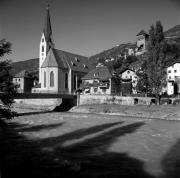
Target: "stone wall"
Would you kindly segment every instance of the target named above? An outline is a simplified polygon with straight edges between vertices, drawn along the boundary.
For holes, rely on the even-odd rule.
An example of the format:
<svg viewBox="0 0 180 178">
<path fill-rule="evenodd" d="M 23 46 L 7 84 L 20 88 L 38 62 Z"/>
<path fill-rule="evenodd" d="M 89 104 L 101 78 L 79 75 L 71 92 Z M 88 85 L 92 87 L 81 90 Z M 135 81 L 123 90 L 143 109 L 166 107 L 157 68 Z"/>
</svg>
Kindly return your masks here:
<svg viewBox="0 0 180 178">
<path fill-rule="evenodd" d="M 46 109 L 51 110 L 55 108 L 55 107 L 60 105 L 62 103 L 62 99 L 15 99 L 15 104 L 17 104 L 21 107 L 29 108 L 38 109 Z"/>
<path fill-rule="evenodd" d="M 104 95 L 91 95 L 83 94 L 85 95 L 80 95 L 79 99 L 79 103 L 78 103 L 79 105 L 94 104 L 112 104 L 129 105 L 133 105 L 137 104 L 142 105 L 149 105 L 152 99 L 153 101 L 154 99 L 155 98 L 143 97 L 124 97 L 120 96 Z"/>
</svg>

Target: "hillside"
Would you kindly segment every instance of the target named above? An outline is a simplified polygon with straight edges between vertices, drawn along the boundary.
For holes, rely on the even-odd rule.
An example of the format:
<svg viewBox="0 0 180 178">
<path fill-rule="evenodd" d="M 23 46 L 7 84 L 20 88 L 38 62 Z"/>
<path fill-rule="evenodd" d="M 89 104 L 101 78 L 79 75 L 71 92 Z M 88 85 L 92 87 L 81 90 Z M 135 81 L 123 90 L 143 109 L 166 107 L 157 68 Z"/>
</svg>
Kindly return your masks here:
<svg viewBox="0 0 180 178">
<path fill-rule="evenodd" d="M 26 70 L 30 72 L 31 73 L 36 75 L 38 73 L 39 63 L 39 58 L 34 58 L 36 59 L 30 59 L 25 61 L 21 61 L 13 63 L 12 62 L 13 71 L 12 69 L 12 74 L 14 75 L 18 73 L 23 70 Z"/>
<path fill-rule="evenodd" d="M 89 58 L 92 63 L 95 64 L 97 63 L 99 59 L 105 59 L 112 58 L 112 57 L 116 59 L 119 58 L 120 54 L 123 55 L 126 53 L 126 49 L 129 48 L 134 48 L 136 45 L 135 41 L 134 43 L 121 44 L 112 48 L 99 53 L 90 57 Z M 179 46 L 180 46 L 180 25 L 177 25 L 164 32 L 165 37 L 166 41 L 170 44 L 175 44 Z"/>
<path fill-rule="evenodd" d="M 127 51 L 125 50 L 128 48 L 133 48 L 137 45 L 134 43 L 128 43 L 126 44 L 121 44 L 112 48 L 99 53 L 95 55 L 89 57 L 89 60 L 94 64 L 96 64 L 97 63 L 99 59 L 109 59 L 113 58 L 115 59 L 119 58 L 125 54 L 126 54 Z"/>
<path fill-rule="evenodd" d="M 165 31 L 164 34 L 166 37 L 176 38 L 180 38 L 180 25 L 178 25 L 174 26 L 175 27 L 168 29 L 170 30 Z"/>
</svg>

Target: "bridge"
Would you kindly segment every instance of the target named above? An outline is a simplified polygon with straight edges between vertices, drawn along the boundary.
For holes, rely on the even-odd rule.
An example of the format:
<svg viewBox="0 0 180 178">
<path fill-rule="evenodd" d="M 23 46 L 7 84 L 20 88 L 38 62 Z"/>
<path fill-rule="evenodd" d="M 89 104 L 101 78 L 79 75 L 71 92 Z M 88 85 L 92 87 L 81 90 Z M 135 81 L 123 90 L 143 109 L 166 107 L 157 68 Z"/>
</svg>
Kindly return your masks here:
<svg viewBox="0 0 180 178">
<path fill-rule="evenodd" d="M 79 101 L 78 99 L 79 99 L 78 95 L 74 94 L 55 93 L 17 93 L 12 97 L 16 100 L 26 100 L 28 102 L 29 99 L 61 99 L 62 101 L 60 105 L 55 107 L 57 108 L 56 109 L 60 111 L 66 111 L 73 107 L 74 106 L 78 105 Z M 6 95 L 5 93 L 0 92 L 0 98 Z M 47 100 L 46 101 L 47 103 Z"/>
<path fill-rule="evenodd" d="M 55 98 L 70 99 L 77 99 L 77 95 L 75 94 L 63 94 L 59 93 L 61 94 L 57 93 L 58 94 L 54 93 L 18 93 L 12 98 L 17 99 L 42 99 Z"/>
</svg>

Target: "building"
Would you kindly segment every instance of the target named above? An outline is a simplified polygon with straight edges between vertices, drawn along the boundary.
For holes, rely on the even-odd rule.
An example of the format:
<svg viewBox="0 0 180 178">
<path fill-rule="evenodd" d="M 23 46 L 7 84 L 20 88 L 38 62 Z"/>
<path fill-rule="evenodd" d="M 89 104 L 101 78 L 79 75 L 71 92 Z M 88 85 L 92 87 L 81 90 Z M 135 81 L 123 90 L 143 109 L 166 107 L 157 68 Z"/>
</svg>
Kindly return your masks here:
<svg viewBox="0 0 180 178">
<path fill-rule="evenodd" d="M 127 68 L 125 69 L 122 71 L 121 71 L 120 75 L 122 82 L 122 93 L 127 94 L 125 93 L 129 94 L 134 93 L 132 94 L 137 94 L 136 88 L 138 81 L 138 76 L 137 76 L 135 71 L 131 69 Z M 128 91 L 127 89 L 128 87 Z"/>
<path fill-rule="evenodd" d="M 167 70 L 167 93 L 168 95 L 172 95 L 174 94 L 176 95 L 180 93 L 180 62 L 176 62 L 168 66 L 167 67 L 166 72 Z"/>
<path fill-rule="evenodd" d="M 120 93 L 120 78 L 114 73 L 110 72 L 108 68 L 102 64 L 99 63 L 96 67 L 96 68 L 92 70 L 86 75 L 82 78 L 83 84 L 82 88 L 84 89 L 84 93 L 97 94 L 116 94 Z"/>
<path fill-rule="evenodd" d="M 22 71 L 16 74 L 13 78 L 13 82 L 17 87 L 17 92 L 22 93 L 30 93 L 33 86 L 34 79 L 26 70 L 22 70 Z"/>
<path fill-rule="evenodd" d="M 136 55 L 140 55 L 144 53 L 145 51 L 146 53 L 148 41 L 149 37 L 149 35 L 146 31 L 142 30 L 135 36 L 137 36 L 137 40 L 136 44 L 137 46 L 136 51 Z"/>
<path fill-rule="evenodd" d="M 55 45 L 53 41 L 51 23 L 49 9 L 47 6 L 46 17 L 42 35 L 40 42 L 39 59 L 39 82 L 38 87 L 33 88 L 32 92 L 56 93 L 74 93 L 79 87 L 81 83 L 81 78 L 86 74 L 92 69 L 91 63 L 89 61 L 87 57 L 82 56 L 63 51 L 61 50 L 55 49 Z"/>
</svg>

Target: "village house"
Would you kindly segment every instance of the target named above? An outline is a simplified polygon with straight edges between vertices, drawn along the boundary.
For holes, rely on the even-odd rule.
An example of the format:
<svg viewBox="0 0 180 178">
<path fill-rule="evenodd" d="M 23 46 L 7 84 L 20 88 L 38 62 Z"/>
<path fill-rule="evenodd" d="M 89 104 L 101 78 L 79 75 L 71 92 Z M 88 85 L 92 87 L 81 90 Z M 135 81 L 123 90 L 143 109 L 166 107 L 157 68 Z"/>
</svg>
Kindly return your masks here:
<svg viewBox="0 0 180 178">
<path fill-rule="evenodd" d="M 118 94 L 120 91 L 120 78 L 114 73 L 110 72 L 108 68 L 102 64 L 100 62 L 96 67 L 96 68 L 92 70 L 86 75 L 82 78 L 83 83 L 82 87 L 84 88 L 84 93 L 97 94 L 107 94 L 111 95 L 114 94 Z"/>
<path fill-rule="evenodd" d="M 137 94 L 136 87 L 138 82 L 138 78 L 135 71 L 129 68 L 124 69 L 123 71 L 121 71 L 120 75 L 122 84 L 121 85 L 122 94 Z"/>
<path fill-rule="evenodd" d="M 87 57 L 82 56 L 68 52 L 63 51 L 61 50 L 55 49 L 55 45 L 53 42 L 51 24 L 50 18 L 49 7 L 47 9 L 45 23 L 42 35 L 40 42 L 39 61 L 39 84 L 32 89 L 32 92 L 55 93 L 74 93 L 79 87 L 81 83 L 81 78 L 86 74 L 92 69 L 92 67 Z"/>
<path fill-rule="evenodd" d="M 176 62 L 168 66 L 167 67 L 166 71 L 167 73 L 167 79 L 166 77 L 167 85 L 167 89 L 166 87 L 167 93 L 168 95 L 172 95 L 176 94 L 174 95 L 180 94 L 180 62 Z"/>
<path fill-rule="evenodd" d="M 16 86 L 17 88 L 17 92 L 22 93 L 30 93 L 33 86 L 33 83 L 34 79 L 26 70 L 22 70 L 22 71 L 16 74 L 13 78 L 13 82 Z"/>
</svg>

